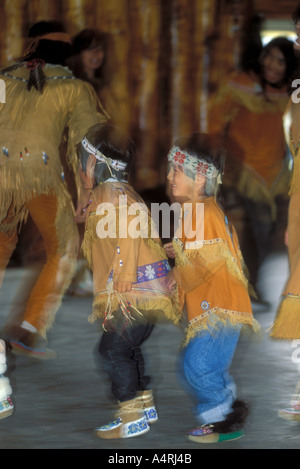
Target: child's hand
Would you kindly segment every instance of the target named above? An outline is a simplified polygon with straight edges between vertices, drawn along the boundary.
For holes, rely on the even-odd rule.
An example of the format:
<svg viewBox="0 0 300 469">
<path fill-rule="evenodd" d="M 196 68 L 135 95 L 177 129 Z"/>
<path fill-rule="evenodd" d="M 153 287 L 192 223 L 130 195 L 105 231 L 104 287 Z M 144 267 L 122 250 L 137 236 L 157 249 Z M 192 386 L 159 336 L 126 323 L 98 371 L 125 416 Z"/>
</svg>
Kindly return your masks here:
<svg viewBox="0 0 300 469">
<path fill-rule="evenodd" d="M 86 219 L 86 211 L 87 205 L 85 204 L 78 203 L 75 214 L 75 222 L 78 223 L 84 223 Z"/>
<path fill-rule="evenodd" d="M 113 288 L 119 293 L 123 293 L 130 292 L 132 288 L 132 282 L 126 281 L 114 281 Z"/>
<path fill-rule="evenodd" d="M 91 202 L 91 191 L 83 191 L 82 196 L 81 194 L 81 199 L 79 200 L 78 201 L 75 214 L 75 222 L 78 223 L 84 223 L 86 219 L 86 211 Z"/>
<path fill-rule="evenodd" d="M 174 274 L 172 269 L 167 275 L 166 280 L 168 290 L 171 291 L 175 288 L 176 284 L 177 283 Z"/>
<path fill-rule="evenodd" d="M 167 243 L 163 246 L 164 248 L 166 253 L 169 258 L 173 258 L 174 260 L 175 256 L 175 253 L 174 248 L 172 243 Z"/>
</svg>

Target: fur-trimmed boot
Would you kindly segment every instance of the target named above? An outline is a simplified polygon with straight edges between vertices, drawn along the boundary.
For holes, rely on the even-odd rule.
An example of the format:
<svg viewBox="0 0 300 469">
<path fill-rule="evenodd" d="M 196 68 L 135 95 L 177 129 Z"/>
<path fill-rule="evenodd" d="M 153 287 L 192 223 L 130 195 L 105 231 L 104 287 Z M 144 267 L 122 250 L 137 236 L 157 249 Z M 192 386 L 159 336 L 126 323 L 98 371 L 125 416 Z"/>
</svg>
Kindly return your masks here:
<svg viewBox="0 0 300 469">
<path fill-rule="evenodd" d="M 145 415 L 141 400 L 138 396 L 134 399 L 123 402 L 119 402 L 119 411 L 116 419 L 108 424 L 98 428 L 96 430 L 98 436 L 103 439 L 114 439 L 135 437 L 143 434 L 149 431 L 150 427 Z"/>
<path fill-rule="evenodd" d="M 14 410 L 14 407 L 11 398 L 12 391 L 9 380 L 4 374 L 7 368 L 6 359 L 6 349 L 5 342 L 0 339 L 0 419 L 6 418 L 12 414 Z"/>
<path fill-rule="evenodd" d="M 190 432 L 188 438 L 192 441 L 199 443 L 211 443 L 234 440 L 242 437 L 245 435 L 243 428 L 250 409 L 245 401 L 237 400 L 232 404 L 232 411 L 227 415 L 225 420 L 209 424 L 205 424 L 198 427 Z"/>
<path fill-rule="evenodd" d="M 152 390 L 146 390 L 144 391 L 140 391 L 137 396 L 141 399 L 144 410 L 147 420 L 150 424 L 152 424 L 158 421 L 158 414 L 155 405 Z"/>
</svg>

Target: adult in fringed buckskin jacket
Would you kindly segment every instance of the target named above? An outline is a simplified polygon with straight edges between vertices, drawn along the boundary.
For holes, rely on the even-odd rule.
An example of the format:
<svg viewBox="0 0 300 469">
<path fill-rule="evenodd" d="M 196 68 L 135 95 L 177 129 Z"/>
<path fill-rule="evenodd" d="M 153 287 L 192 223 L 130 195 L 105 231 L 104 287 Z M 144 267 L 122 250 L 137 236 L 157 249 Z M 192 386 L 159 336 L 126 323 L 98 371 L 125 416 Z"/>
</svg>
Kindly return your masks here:
<svg viewBox="0 0 300 469">
<path fill-rule="evenodd" d="M 10 333 L 11 344 L 23 352 L 28 350 L 34 354 L 35 343 L 42 340 L 53 321 L 64 291 L 71 279 L 78 251 L 78 233 L 74 218 L 74 209 L 64 179 L 59 150 L 65 129 L 68 129 L 68 159 L 74 170 L 78 169 L 75 147 L 90 126 L 106 121 L 108 117 L 90 85 L 74 77 L 70 70 L 60 64 L 48 63 L 44 60 L 50 50 L 53 56 L 55 51 L 70 41 L 66 34 L 55 31 L 36 38 L 30 54 L 22 61 L 14 64 L 0 71 L 0 78 L 5 82 L 6 102 L 0 105 L 0 283 L 17 241 L 18 229 L 29 213 L 41 234 L 45 245 L 47 260 L 29 296 L 24 313 L 22 327 L 16 327 Z M 80 201 L 84 193 L 79 194 Z M 46 353 L 44 349 L 39 354 Z"/>
</svg>

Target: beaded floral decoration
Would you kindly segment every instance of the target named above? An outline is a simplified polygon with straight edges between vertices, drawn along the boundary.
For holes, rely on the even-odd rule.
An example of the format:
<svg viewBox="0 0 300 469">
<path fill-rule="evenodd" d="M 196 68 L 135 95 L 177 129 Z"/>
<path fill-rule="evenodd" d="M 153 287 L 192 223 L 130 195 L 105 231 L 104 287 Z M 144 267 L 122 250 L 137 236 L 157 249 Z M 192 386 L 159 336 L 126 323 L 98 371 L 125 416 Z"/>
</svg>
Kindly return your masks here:
<svg viewBox="0 0 300 469">
<path fill-rule="evenodd" d="M 177 146 L 173 146 L 170 150 L 168 154 L 168 161 L 173 164 L 184 166 L 184 168 L 191 170 L 194 173 L 196 173 L 208 178 L 218 177 L 219 172 L 215 166 L 211 163 L 209 163 L 203 159 L 200 159 L 186 152 L 184 152 Z"/>
</svg>

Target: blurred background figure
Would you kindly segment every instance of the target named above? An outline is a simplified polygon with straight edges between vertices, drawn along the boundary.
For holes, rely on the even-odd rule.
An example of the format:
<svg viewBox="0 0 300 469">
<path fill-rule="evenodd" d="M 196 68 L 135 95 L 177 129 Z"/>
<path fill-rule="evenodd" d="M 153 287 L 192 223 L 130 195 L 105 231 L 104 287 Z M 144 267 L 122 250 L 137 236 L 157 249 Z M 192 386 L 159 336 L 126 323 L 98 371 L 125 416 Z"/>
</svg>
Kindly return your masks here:
<svg viewBox="0 0 300 469">
<path fill-rule="evenodd" d="M 84 29 L 73 38 L 73 54 L 67 61 L 68 66 L 71 68 L 75 76 L 92 84 L 96 91 L 99 93 L 104 82 L 103 73 L 104 63 L 106 51 L 106 34 L 99 31 L 91 29 Z"/>
<path fill-rule="evenodd" d="M 47 332 L 52 325 L 63 295 L 72 278 L 78 252 L 78 232 L 76 224 L 74 207 L 63 176 L 63 168 L 60 161 L 59 149 L 66 127 L 68 131 L 68 152 L 64 154 L 75 174 L 79 166 L 75 148 L 89 127 L 94 124 L 107 121 L 93 87 L 83 81 L 75 79 L 73 74 L 63 65 L 66 58 L 71 51 L 71 39 L 59 22 L 43 21 L 32 26 L 29 33 L 30 41 L 26 51 L 21 59 L 0 71 L 0 75 L 5 82 L 7 102 L 0 106 L 0 140 L 3 153 L 0 165 L 0 283 L 18 240 L 18 230 L 29 213 L 42 238 L 46 255 L 46 260 L 34 284 L 24 299 L 22 316 L 17 323 L 5 328 L 5 338 L 9 341 L 15 352 L 29 355 L 36 358 L 53 358 L 56 354 L 47 348 Z M 89 194 L 78 186 L 78 195 L 77 200 L 79 209 L 88 203 Z"/>
<path fill-rule="evenodd" d="M 107 54 L 109 42 L 109 34 L 95 29 L 84 29 L 74 36 L 72 41 L 73 47 L 73 53 L 67 60 L 67 64 L 77 78 L 88 82 L 93 86 L 105 109 L 113 122 L 113 117 L 117 111 L 117 101 L 114 97 L 112 87 L 110 87 L 110 75 L 109 66 L 107 58 Z"/>
<path fill-rule="evenodd" d="M 209 108 L 209 132 L 222 138 L 228 153 L 223 180 L 223 191 L 225 210 L 237 229 L 244 259 L 249 271 L 250 282 L 256 291 L 257 297 L 254 301 L 264 304 L 263 293 L 259 291 L 258 280 L 259 269 L 267 254 L 277 225 L 286 227 L 286 215 L 288 200 L 288 191 L 291 174 L 291 161 L 285 138 L 282 122 L 283 114 L 288 104 L 290 84 L 297 65 L 293 50 L 293 42 L 283 37 L 276 37 L 260 50 L 259 41 L 255 43 L 254 51 L 258 52 L 256 60 L 250 46 L 246 47 L 241 61 L 242 69 L 233 73 L 212 99 Z"/>
</svg>

